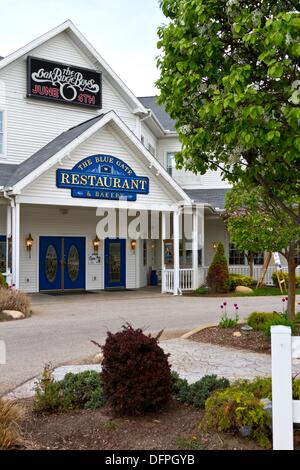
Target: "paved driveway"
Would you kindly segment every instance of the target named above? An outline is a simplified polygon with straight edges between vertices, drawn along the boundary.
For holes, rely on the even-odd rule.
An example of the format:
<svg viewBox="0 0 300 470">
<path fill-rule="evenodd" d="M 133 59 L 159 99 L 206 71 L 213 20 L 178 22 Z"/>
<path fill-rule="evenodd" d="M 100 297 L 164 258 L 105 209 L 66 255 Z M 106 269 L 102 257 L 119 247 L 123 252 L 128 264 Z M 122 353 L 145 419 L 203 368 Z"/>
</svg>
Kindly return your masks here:
<svg viewBox="0 0 300 470">
<path fill-rule="evenodd" d="M 96 353 L 98 349 L 90 342 L 91 338 L 103 343 L 107 330 L 116 331 L 127 321 L 136 327 L 143 327 L 149 331 L 154 332 L 164 329 L 171 333 L 187 331 L 201 324 L 217 322 L 220 315 L 219 306 L 223 299 L 219 298 L 183 297 L 175 297 L 161 294 L 155 289 L 150 289 L 128 292 L 101 293 L 66 296 L 53 296 L 42 294 L 32 296 L 34 314 L 31 318 L 21 321 L 0 323 L 0 340 L 6 341 L 7 355 L 7 365 L 0 365 L 0 394 L 4 393 L 40 373 L 45 363 L 51 361 L 55 366 L 85 358 Z M 253 311 L 271 311 L 281 309 L 281 297 L 245 297 L 239 298 L 226 299 L 229 305 L 229 313 L 234 303 L 238 303 L 240 316 L 244 318 Z"/>
</svg>

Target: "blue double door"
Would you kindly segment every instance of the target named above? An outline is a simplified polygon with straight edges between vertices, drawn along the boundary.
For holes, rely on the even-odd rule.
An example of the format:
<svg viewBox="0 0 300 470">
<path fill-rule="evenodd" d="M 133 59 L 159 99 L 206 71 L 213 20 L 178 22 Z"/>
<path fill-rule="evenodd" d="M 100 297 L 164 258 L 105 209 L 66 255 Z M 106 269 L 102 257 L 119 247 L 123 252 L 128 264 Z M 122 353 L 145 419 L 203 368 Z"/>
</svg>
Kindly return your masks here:
<svg viewBox="0 0 300 470">
<path fill-rule="evenodd" d="M 105 242 L 105 289 L 116 288 L 126 288 L 126 239 L 106 239 Z"/>
<path fill-rule="evenodd" d="M 39 287 L 41 291 L 64 290 L 72 290 L 85 289 L 86 265 L 86 243 L 84 237 L 40 237 L 39 258 Z"/>
</svg>

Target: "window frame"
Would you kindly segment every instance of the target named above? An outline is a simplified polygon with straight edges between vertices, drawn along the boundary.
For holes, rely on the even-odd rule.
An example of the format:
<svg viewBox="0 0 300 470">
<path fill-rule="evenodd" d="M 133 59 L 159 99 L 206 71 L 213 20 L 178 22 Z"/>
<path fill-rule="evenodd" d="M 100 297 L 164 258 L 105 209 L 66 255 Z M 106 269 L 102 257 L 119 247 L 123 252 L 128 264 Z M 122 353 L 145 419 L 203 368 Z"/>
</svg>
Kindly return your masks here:
<svg viewBox="0 0 300 470">
<path fill-rule="evenodd" d="M 5 243 L 5 247 L 4 252 L 5 256 L 4 261 L 5 259 L 5 267 L 4 272 L 3 270 L 2 272 L 0 268 L 0 272 L 2 274 L 6 272 L 7 270 L 7 258 L 8 254 L 7 249 L 8 245 L 7 247 L 7 241 L 8 243 L 7 236 L 5 235 L 1 235 L 0 233 L 0 242 L 4 242 Z"/>
<path fill-rule="evenodd" d="M 166 163 L 165 167 L 168 174 L 172 177 L 173 177 L 173 171 L 176 167 L 176 165 L 173 165 L 169 166 L 169 162 L 171 162 L 171 163 L 175 161 L 174 159 L 175 159 L 176 152 L 168 151 L 166 153 Z M 171 160 L 170 157 L 170 156 L 172 156 Z"/>
<path fill-rule="evenodd" d="M 228 257 L 228 261 L 230 266 L 246 266 L 246 254 L 244 250 L 239 250 L 235 248 L 234 247 L 234 243 L 230 242 L 229 245 Z M 231 259 L 232 253 L 234 250 L 237 254 L 236 255 L 236 259 L 237 261 L 241 261 L 241 257 L 243 256 L 243 262 L 232 262 L 232 257 Z"/>
<path fill-rule="evenodd" d="M 0 113 L 4 114 L 3 115 L 2 125 L 3 127 L 2 132 L 0 132 L 3 136 L 2 145 L 2 152 L 0 146 L 0 158 L 6 158 L 7 156 L 7 110 L 4 108 L 0 107 Z"/>
</svg>

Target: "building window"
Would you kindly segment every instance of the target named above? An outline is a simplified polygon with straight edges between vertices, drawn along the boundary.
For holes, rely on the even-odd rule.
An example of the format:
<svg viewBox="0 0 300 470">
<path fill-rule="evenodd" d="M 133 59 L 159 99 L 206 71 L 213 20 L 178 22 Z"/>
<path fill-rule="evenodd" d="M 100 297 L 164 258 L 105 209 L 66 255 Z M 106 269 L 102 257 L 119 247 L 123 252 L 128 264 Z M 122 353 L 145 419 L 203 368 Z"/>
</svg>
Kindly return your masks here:
<svg viewBox="0 0 300 470">
<path fill-rule="evenodd" d="M 6 237 L 4 236 L 0 236 L 0 272 L 2 273 L 6 272 Z"/>
<path fill-rule="evenodd" d="M 244 251 L 240 251 L 236 249 L 233 243 L 230 243 L 229 246 L 229 264 L 232 265 L 245 265 L 245 253 Z"/>
<path fill-rule="evenodd" d="M 154 156 L 155 156 L 156 152 L 155 148 L 149 143 L 148 145 L 148 149 L 150 153 Z"/>
<path fill-rule="evenodd" d="M 175 164 L 176 166 L 175 159 L 175 154 L 170 152 L 167 153 L 167 157 L 166 168 L 168 173 L 171 177 L 173 174 L 173 169 L 175 169 Z"/>
<path fill-rule="evenodd" d="M 4 149 L 5 143 L 5 118 L 4 111 L 1 111 L 0 109 L 0 155 L 3 155 L 5 152 L 5 147 Z"/>
<path fill-rule="evenodd" d="M 254 254 L 253 261 L 254 265 L 263 265 L 264 263 L 264 252 L 259 252 Z"/>
<path fill-rule="evenodd" d="M 147 240 L 143 240 L 143 265 L 144 267 L 147 266 Z"/>
<path fill-rule="evenodd" d="M 145 142 L 145 139 L 143 135 L 141 137 L 141 142 L 144 146 Z"/>
</svg>

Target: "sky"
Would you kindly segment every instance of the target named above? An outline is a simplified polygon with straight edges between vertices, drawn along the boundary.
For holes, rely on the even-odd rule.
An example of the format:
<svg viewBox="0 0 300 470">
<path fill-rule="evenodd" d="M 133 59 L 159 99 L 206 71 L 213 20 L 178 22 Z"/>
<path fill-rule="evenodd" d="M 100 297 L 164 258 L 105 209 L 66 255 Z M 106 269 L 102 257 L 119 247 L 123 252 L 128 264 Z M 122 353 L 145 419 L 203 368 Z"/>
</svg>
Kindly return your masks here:
<svg viewBox="0 0 300 470">
<path fill-rule="evenodd" d="M 159 75 L 155 59 L 159 53 L 156 47 L 157 39 L 157 28 L 166 21 L 159 7 L 159 0 L 0 0 L 0 56 L 5 56 L 63 22 L 70 19 L 132 91 L 137 96 L 145 96 L 157 94 L 155 87 L 155 82 Z"/>
</svg>

